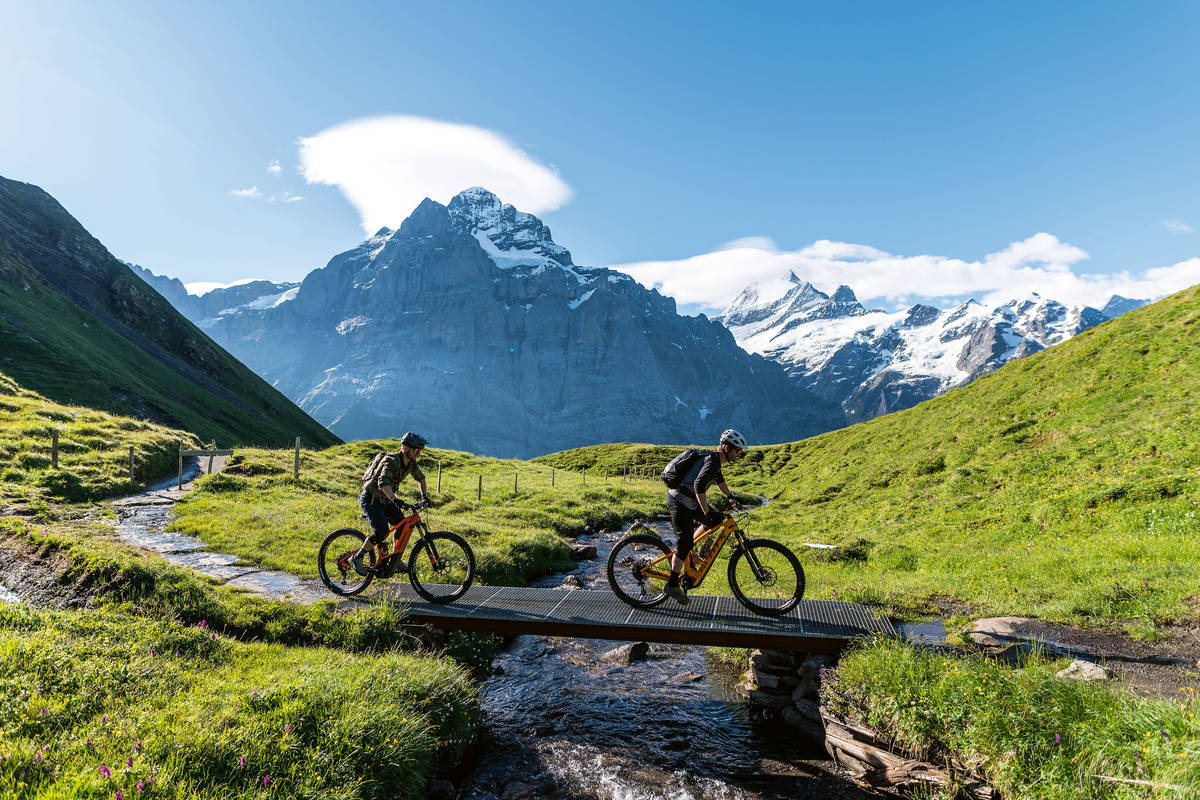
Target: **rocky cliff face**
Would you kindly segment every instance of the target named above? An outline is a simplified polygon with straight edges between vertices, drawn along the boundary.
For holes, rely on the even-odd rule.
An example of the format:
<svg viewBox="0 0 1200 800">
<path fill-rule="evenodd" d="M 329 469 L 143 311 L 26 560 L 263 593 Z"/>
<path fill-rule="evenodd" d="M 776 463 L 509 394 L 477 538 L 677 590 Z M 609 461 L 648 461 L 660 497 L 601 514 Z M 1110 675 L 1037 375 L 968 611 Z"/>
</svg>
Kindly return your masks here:
<svg viewBox="0 0 1200 800">
<path fill-rule="evenodd" d="M 426 199 L 396 231 L 387 228 L 308 275 L 292 295 L 266 308 L 246 307 L 202 323 L 206 331 L 337 434 L 348 439 L 390 436 L 411 428 L 423 432 L 433 444 L 501 456 L 525 457 L 580 445 L 614 441 L 709 443 L 726 427 L 736 427 L 755 442 L 790 441 L 842 425 L 841 409 L 794 384 L 778 364 L 740 349 L 726 328 L 704 317 L 679 316 L 673 300 L 646 289 L 621 272 L 578 266 L 540 220 L 506 205 L 485 189 L 470 189 L 445 206 Z"/>
<path fill-rule="evenodd" d="M 1146 302 L 1115 297 L 1106 307 L 1113 315 L 1085 306 L 1068 307 L 1035 294 L 990 308 L 971 300 L 951 310 L 921 304 L 897 313 L 864 309 L 848 286 L 842 286 L 830 297 L 791 273 L 789 290 L 781 297 L 762 298 L 756 286 L 748 287 L 717 319 L 727 324 L 742 347 L 780 362 L 799 385 L 844 408 L 848 422 L 856 422 L 909 407 L 972 380 L 1011 361 L 1066 340 L 1077 333 Z"/>
<path fill-rule="evenodd" d="M 201 322 L 217 317 L 237 312 L 245 307 L 263 308 L 291 299 L 300 283 L 292 282 L 275 282 L 264 280 L 255 280 L 209 291 L 202 295 L 191 295 L 179 279 L 158 275 L 139 265 L 125 262 L 131 270 L 166 299 L 181 313 L 190 319 Z"/>
</svg>

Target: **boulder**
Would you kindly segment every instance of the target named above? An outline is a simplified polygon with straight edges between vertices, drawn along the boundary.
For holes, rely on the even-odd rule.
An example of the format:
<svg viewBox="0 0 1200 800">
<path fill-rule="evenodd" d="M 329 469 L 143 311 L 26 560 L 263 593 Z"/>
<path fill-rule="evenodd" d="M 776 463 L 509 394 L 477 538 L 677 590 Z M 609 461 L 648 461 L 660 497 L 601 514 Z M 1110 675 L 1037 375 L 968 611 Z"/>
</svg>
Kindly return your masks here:
<svg viewBox="0 0 1200 800">
<path fill-rule="evenodd" d="M 799 710 L 794 706 L 790 705 L 782 709 L 781 715 L 788 724 L 799 732 L 801 736 L 814 741 L 823 741 L 825 732 L 823 724 L 818 716 L 815 720 L 805 713 Z"/>
<path fill-rule="evenodd" d="M 593 545 L 575 543 L 571 545 L 570 552 L 571 558 L 576 561 L 593 560 L 597 559 L 597 548 Z"/>
<path fill-rule="evenodd" d="M 969 638 L 978 644 L 990 647 L 1005 647 L 1020 635 L 1017 631 L 1016 627 L 1023 623 L 1033 622 L 1033 620 L 1026 618 L 1006 616 L 1002 617 L 988 618 L 977 620 L 974 624 Z"/>
<path fill-rule="evenodd" d="M 1017 642 L 1006 647 L 993 655 L 998 660 L 1013 666 L 1018 666 L 1025 663 L 1033 654 L 1037 649 L 1036 645 L 1030 642 Z"/>
<path fill-rule="evenodd" d="M 602 657 L 604 660 L 615 663 L 623 663 L 627 664 L 632 662 L 644 660 L 648 657 L 649 651 L 649 644 L 645 642 L 637 642 L 622 645 L 604 653 Z"/>
<path fill-rule="evenodd" d="M 1074 660 L 1064 669 L 1056 673 L 1059 678 L 1071 680 L 1078 680 L 1086 682 L 1112 679 L 1113 675 L 1111 671 L 1095 663 L 1081 660 Z"/>
</svg>

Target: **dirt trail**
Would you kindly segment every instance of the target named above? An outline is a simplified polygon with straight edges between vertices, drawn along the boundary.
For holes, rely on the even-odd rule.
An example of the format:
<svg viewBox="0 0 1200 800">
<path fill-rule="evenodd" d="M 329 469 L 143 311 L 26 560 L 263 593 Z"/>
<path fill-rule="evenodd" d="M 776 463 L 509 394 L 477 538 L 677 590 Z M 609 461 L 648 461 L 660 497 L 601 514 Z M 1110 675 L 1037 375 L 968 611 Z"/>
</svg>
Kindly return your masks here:
<svg viewBox="0 0 1200 800">
<path fill-rule="evenodd" d="M 178 486 L 178 476 L 152 484 L 140 493 L 110 502 L 119 514 L 114 529 L 118 536 L 128 543 L 156 553 L 171 563 L 190 568 L 225 585 L 256 593 L 272 599 L 285 599 L 300 603 L 310 603 L 329 598 L 329 593 L 318 582 L 303 579 L 285 572 L 263 569 L 247 562 L 239 556 L 208 551 L 206 543 L 196 537 L 165 531 L 173 513 L 173 505 L 194 488 L 195 478 L 208 473 L 210 463 L 213 474 L 222 471 L 227 459 L 223 457 L 189 459 L 185 469 L 185 482 L 181 491 Z"/>
</svg>

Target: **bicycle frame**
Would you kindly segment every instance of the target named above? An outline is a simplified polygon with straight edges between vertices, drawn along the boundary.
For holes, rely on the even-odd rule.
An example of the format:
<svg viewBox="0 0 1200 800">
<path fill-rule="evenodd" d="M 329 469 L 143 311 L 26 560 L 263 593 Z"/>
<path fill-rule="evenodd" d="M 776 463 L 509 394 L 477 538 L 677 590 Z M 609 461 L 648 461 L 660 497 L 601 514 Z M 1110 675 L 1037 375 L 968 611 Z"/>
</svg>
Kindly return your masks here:
<svg viewBox="0 0 1200 800">
<path fill-rule="evenodd" d="M 687 580 L 689 589 L 699 587 L 715 563 L 719 554 L 731 535 L 736 538 L 738 547 L 743 545 L 745 537 L 736 517 L 731 515 L 716 526 L 705 530 L 695 538 L 693 548 L 684 562 L 683 578 Z M 648 578 L 658 578 L 666 582 L 670 576 L 670 560 L 676 551 L 672 550 L 643 567 L 641 571 L 642 576 Z M 717 537 L 705 556 L 699 559 L 698 550 L 700 543 L 712 537 Z M 758 564 L 751 562 L 756 574 L 760 568 Z"/>
<path fill-rule="evenodd" d="M 390 527 L 389 532 L 392 536 L 392 549 L 387 553 L 379 552 L 378 561 L 395 556 L 399 556 L 403 554 L 409 543 L 414 530 L 420 531 L 423 536 L 427 531 L 427 526 L 421 519 L 418 511 L 414 510 L 412 514 L 405 517 Z"/>
</svg>

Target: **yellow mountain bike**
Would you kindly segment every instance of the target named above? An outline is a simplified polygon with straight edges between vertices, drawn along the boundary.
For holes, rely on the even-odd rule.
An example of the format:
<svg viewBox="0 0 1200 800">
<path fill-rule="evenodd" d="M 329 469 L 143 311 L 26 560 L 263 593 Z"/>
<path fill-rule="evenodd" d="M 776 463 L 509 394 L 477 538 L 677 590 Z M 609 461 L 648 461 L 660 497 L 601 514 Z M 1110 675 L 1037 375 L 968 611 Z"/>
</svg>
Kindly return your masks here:
<svg viewBox="0 0 1200 800">
<path fill-rule="evenodd" d="M 696 535 L 694 548 L 685 561 L 680 583 L 688 590 L 700 587 L 726 544 L 732 537 L 735 546 L 727 567 L 728 584 L 738 601 L 755 613 L 770 616 L 781 616 L 794 608 L 802 597 L 805 585 L 804 572 L 796 556 L 782 544 L 768 539 L 748 539 L 741 525 L 750 518 L 747 511 L 726 514 L 723 522 Z M 642 525 L 640 532 L 630 532 L 618 542 L 608 557 L 607 574 L 612 589 L 621 600 L 636 608 L 648 608 L 658 605 L 666 598 L 665 587 L 670 575 L 670 560 L 674 551 L 656 534 Z"/>
</svg>

